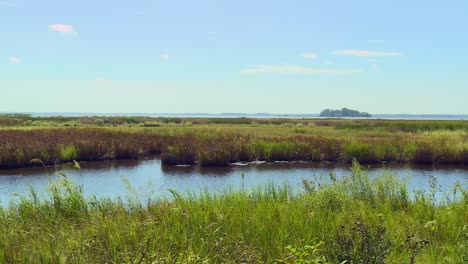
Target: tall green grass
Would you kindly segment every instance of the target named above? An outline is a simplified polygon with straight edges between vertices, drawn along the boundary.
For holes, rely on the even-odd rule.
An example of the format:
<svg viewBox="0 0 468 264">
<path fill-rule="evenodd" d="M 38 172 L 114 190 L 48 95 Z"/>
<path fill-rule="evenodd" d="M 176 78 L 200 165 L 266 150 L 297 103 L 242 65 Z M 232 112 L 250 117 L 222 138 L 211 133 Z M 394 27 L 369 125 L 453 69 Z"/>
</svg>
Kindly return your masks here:
<svg viewBox="0 0 468 264">
<path fill-rule="evenodd" d="M 148 200 L 142 199 L 113 199 L 84 198 L 82 188 L 69 181 L 62 175 L 57 182 L 52 183 L 48 199 L 42 199 L 33 190 L 29 196 L 0 210 L 0 263 L 284 263 L 468 263 L 468 191 L 459 184 L 442 200 L 435 201 L 437 194 L 437 183 L 432 180 L 432 188 L 411 198 L 405 184 L 390 174 L 371 179 L 356 163 L 350 177 L 340 180 L 331 173 L 329 184 L 311 180 L 304 180 L 304 192 L 298 193 L 287 186 L 280 187 L 268 186 L 252 190 L 242 191 L 228 190 L 220 194 L 203 193 L 190 195 L 174 192 L 171 199 Z"/>
</svg>

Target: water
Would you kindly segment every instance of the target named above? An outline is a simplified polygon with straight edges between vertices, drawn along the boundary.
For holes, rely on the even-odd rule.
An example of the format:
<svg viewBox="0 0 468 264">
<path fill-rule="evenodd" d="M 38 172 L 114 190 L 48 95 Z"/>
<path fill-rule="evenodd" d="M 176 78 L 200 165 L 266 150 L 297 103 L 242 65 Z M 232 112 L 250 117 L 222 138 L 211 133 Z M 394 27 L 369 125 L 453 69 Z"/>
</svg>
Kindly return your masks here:
<svg viewBox="0 0 468 264">
<path fill-rule="evenodd" d="M 281 163 L 256 165 L 207 168 L 187 167 L 171 167 L 161 166 L 160 159 L 150 159 L 146 160 L 130 160 L 81 163 L 82 170 L 77 170 L 70 166 L 65 166 L 54 168 L 33 168 L 10 170 L 0 170 L 0 204 L 5 206 L 11 201 L 19 200 L 18 195 L 27 195 L 31 186 L 41 195 L 46 195 L 50 180 L 55 180 L 57 172 L 63 171 L 66 175 L 76 183 L 83 186 L 85 195 L 111 198 L 131 196 L 127 181 L 141 198 L 170 197 L 169 188 L 184 193 L 188 192 L 195 193 L 205 190 L 215 193 L 228 189 L 250 189 L 263 186 L 267 184 L 279 185 L 288 184 L 296 190 L 301 190 L 301 183 L 303 178 L 308 179 L 315 177 L 321 177 L 326 180 L 333 169 L 338 177 L 345 177 L 350 175 L 349 166 L 339 166 L 327 164 L 306 164 L 302 163 L 282 164 Z M 368 174 L 373 175 L 379 175 L 387 171 L 395 173 L 399 178 L 408 180 L 409 191 L 413 191 L 419 189 L 428 190 L 430 175 L 435 176 L 442 191 L 447 193 L 458 181 L 463 187 L 468 188 L 468 167 L 449 167 L 415 166 L 406 165 L 387 168 L 380 166 L 368 168 Z M 245 174 L 244 181 L 240 175 Z"/>
<path fill-rule="evenodd" d="M 310 118 L 322 118 L 317 114 L 282 114 L 260 113 L 220 113 L 216 114 L 210 113 L 62 113 L 58 112 L 52 113 L 46 113 L 30 112 L 21 114 L 30 114 L 35 117 L 48 117 L 57 116 L 72 117 L 95 116 L 111 117 L 114 116 L 137 116 L 160 117 L 196 118 L 236 118 L 240 117 L 257 118 L 289 118 L 293 119 Z M 346 119 L 378 119 L 401 120 L 468 120 L 468 115 L 464 114 L 373 114 L 371 118 L 343 118 Z"/>
</svg>

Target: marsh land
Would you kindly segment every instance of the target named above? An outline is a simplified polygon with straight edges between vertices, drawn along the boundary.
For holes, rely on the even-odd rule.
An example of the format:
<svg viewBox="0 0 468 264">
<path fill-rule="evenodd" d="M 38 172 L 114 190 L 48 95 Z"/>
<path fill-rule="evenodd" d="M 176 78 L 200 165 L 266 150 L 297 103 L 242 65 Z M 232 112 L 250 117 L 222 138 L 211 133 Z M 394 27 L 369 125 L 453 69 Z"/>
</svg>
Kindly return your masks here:
<svg viewBox="0 0 468 264">
<path fill-rule="evenodd" d="M 198 118 L 101 117 L 36 117 L 16 115 L 0 117 L 0 168 L 15 168 L 39 165 L 30 160 L 39 160 L 48 166 L 71 161 L 91 161 L 121 159 L 135 159 L 160 154 L 165 165 L 225 166 L 230 163 L 254 161 L 292 161 L 350 163 L 354 158 L 362 164 L 377 163 L 454 164 L 468 164 L 468 121 L 444 121 L 410 120 L 403 121 L 385 120 L 300 119 Z"/>
<path fill-rule="evenodd" d="M 468 163 L 468 121 L 413 121 L 317 119 L 181 118 L 117 117 L 33 117 L 25 115 L 0 116 L 0 169 L 55 165 L 77 161 L 74 168 L 80 171 L 80 162 L 142 158 L 160 154 L 163 166 L 170 168 L 174 165 L 192 165 L 197 168 L 216 167 L 251 161 L 300 161 L 317 164 L 340 164 L 349 168 L 349 174 L 338 177 L 331 169 L 326 182 L 304 177 L 300 182 L 301 192 L 295 186 L 271 184 L 244 189 L 244 174 L 238 175 L 242 188 L 213 191 L 206 189 L 190 194 L 172 188 L 168 197 L 142 197 L 140 191 L 128 186 L 130 195 L 110 198 L 86 195 L 83 186 L 75 183 L 64 172 L 50 178 L 48 193 L 34 188 L 0 209 L 0 262 L 9 263 L 468 263 L 468 197 L 466 181 L 458 182 L 442 190 L 436 177 L 427 177 L 427 188 L 416 191 L 409 189 L 408 183 L 389 171 L 370 176 L 361 164 L 440 164 L 464 166 Z M 287 169 L 280 171 L 287 178 Z"/>
</svg>

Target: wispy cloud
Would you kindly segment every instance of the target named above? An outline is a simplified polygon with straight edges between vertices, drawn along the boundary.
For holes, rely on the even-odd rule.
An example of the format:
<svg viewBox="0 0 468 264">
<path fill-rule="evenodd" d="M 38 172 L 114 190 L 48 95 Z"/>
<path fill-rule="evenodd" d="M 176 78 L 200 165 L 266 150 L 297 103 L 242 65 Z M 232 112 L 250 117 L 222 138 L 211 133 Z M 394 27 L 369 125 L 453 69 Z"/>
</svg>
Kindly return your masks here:
<svg viewBox="0 0 468 264">
<path fill-rule="evenodd" d="M 107 85 L 112 84 L 112 80 L 106 79 L 104 79 L 100 78 L 102 79 L 97 79 L 96 82 L 98 85 Z"/>
<path fill-rule="evenodd" d="M 19 58 L 15 57 L 11 57 L 10 59 L 9 57 L 9 61 L 14 64 L 20 64 L 21 62 L 21 60 Z"/>
<path fill-rule="evenodd" d="M 360 50 L 338 50 L 334 52 L 334 54 L 339 55 L 346 55 L 362 57 L 394 57 L 403 56 L 403 54 L 398 52 L 382 52 L 378 51 Z"/>
<path fill-rule="evenodd" d="M 49 25 L 49 29 L 53 31 L 57 31 L 63 33 L 76 33 L 73 26 L 72 25 L 58 24 L 51 24 L 53 25 Z"/>
<path fill-rule="evenodd" d="M 341 69 L 319 68 L 309 68 L 301 66 L 295 65 L 259 65 L 255 67 L 242 70 L 241 73 L 246 74 L 270 73 L 283 73 L 306 74 L 327 74 L 332 75 L 351 74 L 355 74 L 363 72 L 357 69 Z"/>
<path fill-rule="evenodd" d="M 0 1 L 0 7 L 15 7 L 16 5 L 14 3 L 6 1 Z"/>
<path fill-rule="evenodd" d="M 168 60 L 169 58 L 169 54 L 164 53 L 160 55 L 160 59 L 164 60 Z"/>
<path fill-rule="evenodd" d="M 303 54 L 303 57 L 306 59 L 316 59 L 317 57 L 318 56 L 314 53 L 305 53 L 307 54 Z"/>
</svg>

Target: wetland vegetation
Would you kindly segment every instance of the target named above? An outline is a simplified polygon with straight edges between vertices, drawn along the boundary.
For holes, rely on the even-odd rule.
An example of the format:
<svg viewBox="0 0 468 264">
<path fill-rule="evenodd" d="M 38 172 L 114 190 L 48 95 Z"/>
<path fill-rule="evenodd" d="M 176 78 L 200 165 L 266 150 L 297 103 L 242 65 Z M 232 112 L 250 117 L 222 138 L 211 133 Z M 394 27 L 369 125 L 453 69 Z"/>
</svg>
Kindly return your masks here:
<svg viewBox="0 0 468 264">
<path fill-rule="evenodd" d="M 468 121 L 436 121 L 414 120 L 403 121 L 387 120 L 298 119 L 201 118 L 101 117 L 33 117 L 26 115 L 0 115 L 0 168 L 15 168 L 39 165 L 29 162 L 39 158 L 46 166 L 75 160 L 80 161 L 92 161 L 116 159 L 133 159 L 155 155 L 161 155 L 164 165 L 176 165 L 225 166 L 230 163 L 254 161 L 294 161 L 350 163 L 354 157 L 361 163 L 406 163 L 429 164 L 468 164 Z"/>
<path fill-rule="evenodd" d="M 84 197 L 82 186 L 76 185 L 61 174 L 51 184 L 48 199 L 31 189 L 30 194 L 0 209 L 0 262 L 7 263 L 408 263 L 466 263 L 468 259 L 468 194 L 464 183 L 458 183 L 447 193 L 440 193 L 437 180 L 430 178 L 430 189 L 410 194 L 406 184 L 390 173 L 370 178 L 358 163 L 421 163 L 468 164 L 468 121 L 400 121 L 376 120 L 212 118 L 82 117 L 73 118 L 65 117 L 39 118 L 22 115 L 0 116 L 0 169 L 52 165 L 65 162 L 142 158 L 158 154 L 166 165 L 189 164 L 203 166 L 224 166 L 230 163 L 261 160 L 353 163 L 351 176 L 339 179 L 331 172 L 329 182 L 303 180 L 301 193 L 290 186 L 281 187 L 269 185 L 253 190 L 229 190 L 219 193 L 204 192 L 189 194 L 172 192 L 172 198 L 142 198 L 133 190 L 131 196 L 114 199 Z"/>
<path fill-rule="evenodd" d="M 228 191 L 218 194 L 204 192 L 185 195 L 173 191 L 171 199 L 154 200 L 142 198 L 134 191 L 134 195 L 115 200 L 92 198 L 84 198 L 82 187 L 73 184 L 63 175 L 59 175 L 57 181 L 51 182 L 49 197 L 43 200 L 32 189 L 30 195 L 0 210 L 0 262 L 7 263 L 361 263 L 468 263 L 468 194 L 461 184 L 455 185 L 450 193 L 440 194 L 435 180 L 431 178 L 431 189 L 416 193 L 412 199 L 405 184 L 390 173 L 371 178 L 354 162 L 351 178 L 337 179 L 332 172 L 328 183 L 304 180 L 303 185 L 304 192 L 293 192 L 290 186 L 277 187 L 269 186 L 252 190 Z"/>
</svg>

